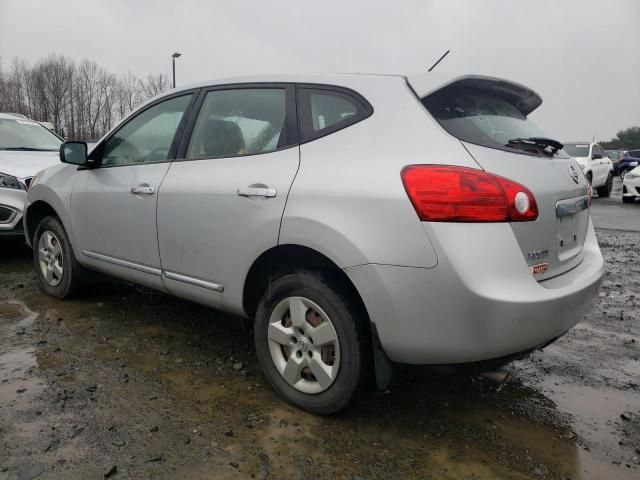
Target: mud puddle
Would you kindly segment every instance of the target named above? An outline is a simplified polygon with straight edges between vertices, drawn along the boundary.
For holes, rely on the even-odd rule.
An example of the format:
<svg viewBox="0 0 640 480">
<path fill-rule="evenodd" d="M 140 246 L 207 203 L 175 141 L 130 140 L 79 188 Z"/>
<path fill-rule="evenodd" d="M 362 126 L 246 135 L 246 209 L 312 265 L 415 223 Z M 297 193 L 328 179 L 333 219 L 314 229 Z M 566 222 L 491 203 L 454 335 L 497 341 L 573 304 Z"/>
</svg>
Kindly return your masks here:
<svg viewBox="0 0 640 480">
<path fill-rule="evenodd" d="M 476 378 L 437 375 L 421 368 L 400 368 L 390 392 L 369 392 L 356 407 L 336 417 L 322 418 L 305 414 L 280 401 L 264 380 L 254 356 L 250 332 L 239 319 L 130 285 L 108 284 L 73 302 L 59 302 L 40 293 L 31 274 L 28 250 L 0 254 L 0 479 L 45 478 L 59 479 L 112 478 L 336 478 L 340 479 L 409 478 L 481 479 L 506 478 L 637 479 L 640 474 L 640 388 L 638 380 L 640 321 L 635 299 L 640 295 L 640 259 L 633 251 L 638 235 L 599 233 L 611 267 L 600 300 L 584 322 L 551 347 L 509 367 L 512 376 L 500 387 Z"/>
</svg>

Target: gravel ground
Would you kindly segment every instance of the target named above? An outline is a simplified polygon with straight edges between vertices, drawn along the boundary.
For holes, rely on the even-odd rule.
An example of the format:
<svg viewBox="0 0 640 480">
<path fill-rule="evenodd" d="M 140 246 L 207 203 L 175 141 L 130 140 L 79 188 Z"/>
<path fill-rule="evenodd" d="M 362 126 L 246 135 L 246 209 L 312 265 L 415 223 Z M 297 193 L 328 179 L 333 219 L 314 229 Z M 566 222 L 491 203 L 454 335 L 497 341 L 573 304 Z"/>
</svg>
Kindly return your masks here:
<svg viewBox="0 0 640 480">
<path fill-rule="evenodd" d="M 0 244 L 0 479 L 183 478 L 326 478 L 349 479 L 402 478 L 505 478 L 640 479 L 640 274 L 639 233 L 604 230 L 597 234 L 609 268 L 595 309 L 562 339 L 527 359 L 508 366 L 509 379 L 499 386 L 478 378 L 438 375 L 423 368 L 399 368 L 390 392 L 369 392 L 358 405 L 338 416 L 321 419 L 301 412 L 281 402 L 265 382 L 253 352 L 251 334 L 240 319 L 131 285 L 114 282 L 98 287 L 76 301 L 60 302 L 41 294 L 31 270 L 30 250 L 16 243 Z"/>
</svg>

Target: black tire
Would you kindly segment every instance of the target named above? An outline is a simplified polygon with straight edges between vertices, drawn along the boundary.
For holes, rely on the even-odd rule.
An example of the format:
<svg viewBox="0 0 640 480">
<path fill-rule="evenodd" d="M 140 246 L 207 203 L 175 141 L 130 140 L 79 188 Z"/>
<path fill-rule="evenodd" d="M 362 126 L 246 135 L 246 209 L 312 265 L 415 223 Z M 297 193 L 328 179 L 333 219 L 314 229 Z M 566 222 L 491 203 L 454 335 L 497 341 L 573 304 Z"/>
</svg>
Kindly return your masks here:
<svg viewBox="0 0 640 480">
<path fill-rule="evenodd" d="M 86 279 L 87 270 L 79 264 L 76 259 L 66 232 L 60 221 L 56 217 L 48 216 L 41 220 L 36 229 L 33 241 L 33 256 L 36 273 L 41 289 L 50 296 L 61 299 L 68 298 L 79 292 Z M 57 263 L 62 269 L 62 275 L 56 278 L 56 284 L 52 284 L 45 279 L 45 274 L 41 265 L 40 248 L 40 239 L 47 233 L 52 234 L 61 249 L 61 257 Z"/>
<path fill-rule="evenodd" d="M 622 197 L 623 203 L 634 203 L 635 201 L 635 197 L 629 196 L 624 196 Z"/>
<path fill-rule="evenodd" d="M 316 415 L 330 415 L 342 410 L 352 403 L 367 381 L 369 343 L 366 326 L 368 321 L 360 308 L 359 303 L 348 294 L 348 289 L 318 273 L 303 271 L 284 275 L 272 282 L 270 287 L 260 300 L 255 317 L 254 334 L 257 354 L 265 375 L 274 389 L 284 400 L 301 409 Z M 286 381 L 276 365 L 269 344 L 268 331 L 271 317 L 277 307 L 291 297 L 301 297 L 314 303 L 322 309 L 329 319 L 335 330 L 339 347 L 339 363 L 334 380 L 325 390 L 315 393 L 307 393 L 299 390 Z M 289 356 L 294 356 L 299 345 L 294 343 Z M 313 338 L 309 335 L 310 343 L 313 344 Z M 310 311 L 305 310 L 305 319 Z"/>
<path fill-rule="evenodd" d="M 596 189 L 597 193 L 599 197 L 606 198 L 610 196 L 613 186 L 613 177 L 612 173 L 609 173 L 606 181 L 604 185 Z"/>
<path fill-rule="evenodd" d="M 588 182 L 588 184 L 592 184 L 592 174 L 593 173 L 589 172 L 586 174 L 586 178 Z"/>
</svg>

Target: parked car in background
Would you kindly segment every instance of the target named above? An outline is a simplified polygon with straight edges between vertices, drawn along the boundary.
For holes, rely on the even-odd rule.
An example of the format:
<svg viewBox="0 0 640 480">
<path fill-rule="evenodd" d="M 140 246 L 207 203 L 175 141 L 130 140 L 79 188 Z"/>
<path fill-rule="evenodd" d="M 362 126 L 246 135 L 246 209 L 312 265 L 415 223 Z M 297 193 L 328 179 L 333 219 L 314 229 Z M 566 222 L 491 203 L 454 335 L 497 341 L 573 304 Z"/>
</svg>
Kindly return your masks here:
<svg viewBox="0 0 640 480">
<path fill-rule="evenodd" d="M 22 218 L 24 205 L 27 198 L 27 191 L 31 178 L 39 171 L 49 166 L 57 164 L 59 160 L 59 148 L 63 140 L 40 124 L 20 114 L 14 114 L 0 113 L 0 236 L 23 236 Z"/>
<path fill-rule="evenodd" d="M 535 91 L 514 82 L 478 76 L 456 77 L 424 73 L 415 75 L 311 75 L 230 79 L 174 89 L 133 112 L 102 139 L 88 156 L 84 142 L 66 142 L 61 150 L 62 163 L 39 174 L 33 181 L 25 219 L 26 237 L 33 247 L 35 272 L 43 290 L 56 298 L 67 298 L 77 290 L 86 269 L 93 269 L 253 319 L 257 355 L 270 384 L 286 401 L 315 414 L 330 414 L 347 406 L 372 375 L 386 389 L 392 362 L 435 365 L 473 364 L 477 370 L 489 370 L 551 343 L 580 321 L 598 293 L 605 267 L 589 215 L 589 186 L 577 163 L 562 150 L 562 144 L 545 136 L 527 116 L 543 102 Z"/>
<path fill-rule="evenodd" d="M 626 174 L 623 180 L 623 202 L 628 203 L 632 203 L 637 199 L 635 198 L 640 198 L 640 166 L 633 169 Z"/>
<path fill-rule="evenodd" d="M 636 149 L 637 150 L 631 150 L 625 151 L 618 166 L 618 170 L 620 177 L 624 178 L 626 174 L 640 165 L 640 150 Z"/>
<path fill-rule="evenodd" d="M 618 175 L 618 165 L 622 158 L 626 150 L 605 150 L 605 156 L 609 157 L 611 159 L 613 167 L 614 175 Z"/>
<path fill-rule="evenodd" d="M 600 197 L 609 197 L 613 186 L 613 165 L 611 159 L 606 156 L 603 148 L 598 143 L 580 142 L 577 143 L 569 142 L 564 144 L 564 150 L 575 159 L 578 163 L 588 181 Z"/>
</svg>

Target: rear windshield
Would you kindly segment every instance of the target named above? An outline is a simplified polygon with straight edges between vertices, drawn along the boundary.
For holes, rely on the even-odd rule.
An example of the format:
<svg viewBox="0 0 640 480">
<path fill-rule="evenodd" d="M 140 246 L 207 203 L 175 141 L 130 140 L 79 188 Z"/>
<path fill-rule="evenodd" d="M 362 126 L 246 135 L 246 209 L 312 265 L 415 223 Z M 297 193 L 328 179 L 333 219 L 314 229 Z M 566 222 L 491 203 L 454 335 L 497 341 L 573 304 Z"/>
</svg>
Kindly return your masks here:
<svg viewBox="0 0 640 480">
<path fill-rule="evenodd" d="M 25 119 L 0 119 L 0 150 L 24 149 L 41 150 L 58 150 L 62 141 L 47 129 L 36 122 Z"/>
<path fill-rule="evenodd" d="M 564 145 L 564 149 L 566 153 L 573 157 L 589 157 L 589 152 L 590 144 L 582 144 L 568 143 Z"/>
<path fill-rule="evenodd" d="M 486 147 L 522 153 L 544 155 L 541 150 L 526 145 L 520 145 L 512 140 L 535 138 L 549 138 L 509 100 L 493 93 L 467 87 L 462 88 L 450 87 L 434 93 L 422 99 L 422 103 L 443 128 L 452 135 L 461 140 Z M 561 151 L 554 155 L 565 156 Z"/>
</svg>

